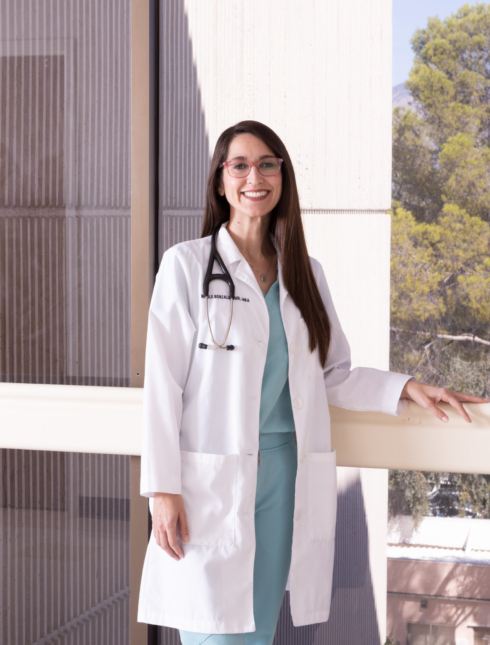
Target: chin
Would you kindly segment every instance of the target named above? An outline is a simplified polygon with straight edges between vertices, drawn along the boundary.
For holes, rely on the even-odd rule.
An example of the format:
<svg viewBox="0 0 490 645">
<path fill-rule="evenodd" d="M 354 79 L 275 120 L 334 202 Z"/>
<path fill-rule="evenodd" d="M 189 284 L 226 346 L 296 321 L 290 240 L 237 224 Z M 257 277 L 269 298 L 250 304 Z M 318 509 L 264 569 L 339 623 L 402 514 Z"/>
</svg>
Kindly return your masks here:
<svg viewBox="0 0 490 645">
<path fill-rule="evenodd" d="M 251 208 L 248 204 L 247 207 L 244 211 L 247 214 L 252 217 L 258 217 L 263 216 L 271 212 L 271 207 L 263 204 L 259 204 L 261 205 L 256 205 Z"/>
</svg>

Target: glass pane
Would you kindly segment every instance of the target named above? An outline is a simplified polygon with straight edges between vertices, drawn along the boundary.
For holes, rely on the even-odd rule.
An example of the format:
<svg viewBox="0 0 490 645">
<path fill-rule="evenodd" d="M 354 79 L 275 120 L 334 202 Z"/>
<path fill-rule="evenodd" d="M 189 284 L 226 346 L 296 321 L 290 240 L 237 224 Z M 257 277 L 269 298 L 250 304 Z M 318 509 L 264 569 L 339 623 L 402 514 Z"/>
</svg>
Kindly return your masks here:
<svg viewBox="0 0 490 645">
<path fill-rule="evenodd" d="M 15 382 L 129 386 L 130 262 L 130 0 L 71 0 L 37 3 L 27 0 L 7 0 L 3 2 L 0 41 L 0 381 Z"/>
<path fill-rule="evenodd" d="M 450 626 L 432 625 L 432 645 L 455 645 L 455 628 Z"/>
<path fill-rule="evenodd" d="M 0 381 L 10 382 L 129 386 L 130 250 L 130 0 L 52 0 L 40 3 L 29 0 L 4 0 L 0 25 Z M 59 643 L 119 645 L 129 642 L 129 457 L 4 450 L 0 452 L 1 572 L 1 642 L 10 644 Z"/>
<path fill-rule="evenodd" d="M 0 592 L 0 643 L 20 644 L 49 643 L 87 645 L 124 645 L 129 643 L 129 540 L 130 458 L 125 456 L 80 454 L 33 451 L 1 450 L 0 455 L 0 479 L 2 483 L 0 503 L 1 527 Z"/>
<path fill-rule="evenodd" d="M 409 645 L 432 645 L 430 638 L 430 625 L 416 624 L 410 623 L 408 626 L 408 641 Z"/>
<path fill-rule="evenodd" d="M 486 628 L 482 627 L 480 628 L 474 628 L 474 645 L 490 645 L 490 627 Z"/>
</svg>

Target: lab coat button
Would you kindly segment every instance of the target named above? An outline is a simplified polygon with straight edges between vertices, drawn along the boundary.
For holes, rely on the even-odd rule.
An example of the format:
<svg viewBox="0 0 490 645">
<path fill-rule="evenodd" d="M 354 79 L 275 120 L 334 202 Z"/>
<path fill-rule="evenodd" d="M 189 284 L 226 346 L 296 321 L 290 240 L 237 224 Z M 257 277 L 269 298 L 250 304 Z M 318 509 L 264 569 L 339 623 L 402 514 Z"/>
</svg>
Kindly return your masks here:
<svg viewBox="0 0 490 645">
<path fill-rule="evenodd" d="M 296 521 L 300 519 L 301 515 L 301 510 L 298 509 L 295 514 L 294 518 Z"/>
<path fill-rule="evenodd" d="M 303 453 L 302 452 L 299 458 L 301 463 L 303 463 L 305 461 L 306 457 L 307 456 Z"/>
<path fill-rule="evenodd" d="M 297 408 L 295 409 L 300 409 L 303 407 L 303 403 L 301 399 L 300 398 L 296 398 L 293 402 L 293 407 Z"/>
<path fill-rule="evenodd" d="M 293 343 L 290 347 L 290 352 L 293 354 L 297 354 L 299 350 L 299 346 L 297 344 Z"/>
</svg>

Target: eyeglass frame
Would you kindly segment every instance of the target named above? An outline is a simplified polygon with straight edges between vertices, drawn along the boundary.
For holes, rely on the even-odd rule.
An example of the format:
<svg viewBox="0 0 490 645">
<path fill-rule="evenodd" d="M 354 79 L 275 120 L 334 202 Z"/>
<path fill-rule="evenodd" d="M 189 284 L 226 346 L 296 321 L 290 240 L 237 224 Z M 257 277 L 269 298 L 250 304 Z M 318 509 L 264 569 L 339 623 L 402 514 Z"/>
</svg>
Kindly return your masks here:
<svg viewBox="0 0 490 645">
<path fill-rule="evenodd" d="M 229 175 L 233 178 L 239 178 L 241 179 L 249 176 L 253 166 L 256 167 L 261 176 L 268 177 L 275 176 L 281 172 L 281 168 L 284 161 L 283 159 L 271 156 L 269 157 L 265 157 L 258 162 L 253 162 L 245 159 L 244 161 L 250 165 L 249 171 L 247 174 L 240 177 L 234 177 L 230 172 L 228 166 L 233 162 L 239 160 L 233 159 L 223 162 L 219 167 L 220 170 L 224 165 L 227 170 Z M 273 174 L 265 175 L 260 171 L 259 165 L 262 161 L 266 161 L 268 159 L 274 159 L 279 162 L 279 168 L 278 172 Z"/>
</svg>

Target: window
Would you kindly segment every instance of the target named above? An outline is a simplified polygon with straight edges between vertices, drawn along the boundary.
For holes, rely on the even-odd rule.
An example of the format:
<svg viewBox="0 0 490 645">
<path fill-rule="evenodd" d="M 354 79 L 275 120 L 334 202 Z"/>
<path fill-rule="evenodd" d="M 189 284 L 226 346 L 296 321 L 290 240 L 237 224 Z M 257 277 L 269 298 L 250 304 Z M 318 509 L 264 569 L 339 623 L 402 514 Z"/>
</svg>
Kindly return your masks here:
<svg viewBox="0 0 490 645">
<path fill-rule="evenodd" d="M 408 641 L 409 645 L 455 645 L 455 627 L 442 625 L 410 623 L 408 625 Z"/>
<path fill-rule="evenodd" d="M 131 96 L 130 0 L 95 0 L 34 3 L 20 0 L 2 3 L 2 34 L 0 56 L 0 383 L 126 387 L 130 386 L 131 190 L 130 176 Z M 129 641 L 130 456 L 5 449 L 0 451 L 0 572 L 3 587 L 0 596 L 0 641 L 5 643 L 76 642 L 82 644 L 126 645 Z"/>
<path fill-rule="evenodd" d="M 490 626 L 486 627 L 473 627 L 474 631 L 474 645 L 490 645 Z"/>
</svg>

